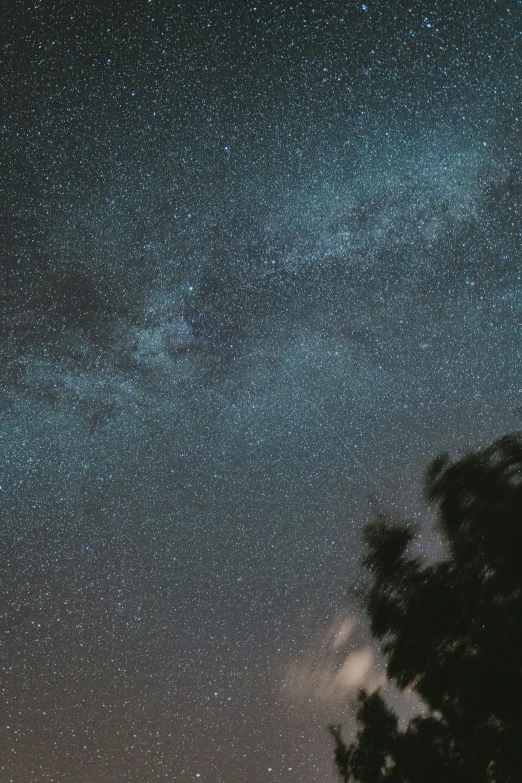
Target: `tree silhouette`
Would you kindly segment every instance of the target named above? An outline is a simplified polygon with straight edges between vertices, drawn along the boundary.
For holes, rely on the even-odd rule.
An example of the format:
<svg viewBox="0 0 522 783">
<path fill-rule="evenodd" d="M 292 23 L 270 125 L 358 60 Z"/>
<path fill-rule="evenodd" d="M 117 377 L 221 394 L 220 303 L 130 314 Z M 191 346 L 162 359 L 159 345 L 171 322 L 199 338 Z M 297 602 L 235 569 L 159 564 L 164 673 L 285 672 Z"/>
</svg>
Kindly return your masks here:
<svg viewBox="0 0 522 783">
<path fill-rule="evenodd" d="M 427 705 L 427 714 L 413 719 L 404 732 L 398 731 L 398 721 L 379 693 L 360 692 L 357 716 L 360 726 L 355 742 L 347 748 L 338 726 L 329 728 L 335 740 L 335 762 L 343 780 L 365 783 L 512 783 L 522 780 L 522 439 L 512 434 L 452 464 L 446 454 L 436 459 L 428 468 L 425 483 L 426 498 L 438 509 L 438 527 L 447 544 L 447 558 L 429 566 L 410 556 L 407 549 L 415 533 L 411 526 L 394 524 L 381 516 L 365 530 L 368 550 L 364 563 L 372 575 L 367 601 L 372 633 L 381 643 L 387 662 L 387 677 L 401 689 L 412 687 Z"/>
</svg>

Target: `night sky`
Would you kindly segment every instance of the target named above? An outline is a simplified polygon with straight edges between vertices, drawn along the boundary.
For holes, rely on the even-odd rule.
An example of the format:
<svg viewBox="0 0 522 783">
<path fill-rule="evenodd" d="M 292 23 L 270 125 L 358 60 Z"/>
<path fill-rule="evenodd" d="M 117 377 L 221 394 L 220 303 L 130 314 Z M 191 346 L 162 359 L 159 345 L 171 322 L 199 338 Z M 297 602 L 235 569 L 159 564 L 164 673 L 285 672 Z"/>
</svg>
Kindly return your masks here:
<svg viewBox="0 0 522 783">
<path fill-rule="evenodd" d="M 444 449 L 456 457 L 520 426 L 522 415 L 521 337 L 522 297 L 522 1 L 403 1 L 231 2 L 137 0 L 101 2 L 10 0 L 1 28 L 1 334 L 0 783 L 143 783 L 153 781 L 332 783 L 335 779 L 328 722 L 354 727 L 348 704 L 360 685 L 378 685 L 383 671 L 362 619 L 362 527 L 382 508 L 421 522 L 417 551 L 432 558 L 442 551 L 420 496 L 426 463 Z M 415 709 L 410 696 L 400 714 Z"/>
</svg>

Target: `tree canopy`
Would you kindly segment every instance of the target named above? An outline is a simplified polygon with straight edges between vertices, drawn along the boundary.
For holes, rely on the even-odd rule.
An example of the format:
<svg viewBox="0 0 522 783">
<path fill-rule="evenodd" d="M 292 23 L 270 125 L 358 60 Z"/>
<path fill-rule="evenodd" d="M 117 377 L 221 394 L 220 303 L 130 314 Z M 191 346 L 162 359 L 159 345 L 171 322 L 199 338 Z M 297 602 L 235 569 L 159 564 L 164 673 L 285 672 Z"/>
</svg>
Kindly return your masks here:
<svg viewBox="0 0 522 783">
<path fill-rule="evenodd" d="M 483 450 L 452 463 L 446 454 L 433 461 L 426 473 L 425 498 L 437 507 L 438 527 L 447 544 L 447 558 L 428 565 L 408 552 L 415 528 L 380 517 L 365 530 L 368 550 L 364 563 L 372 577 L 366 601 L 373 635 L 381 641 L 387 665 L 387 677 L 401 689 L 412 688 L 426 702 L 426 714 L 414 718 L 404 732 L 398 730 L 398 720 L 379 693 L 359 693 L 357 716 L 360 730 L 350 747 L 344 743 L 339 726 L 330 727 L 335 741 L 335 762 L 343 780 L 374 783 L 519 783 L 522 773 L 522 438 L 509 434 Z"/>
</svg>

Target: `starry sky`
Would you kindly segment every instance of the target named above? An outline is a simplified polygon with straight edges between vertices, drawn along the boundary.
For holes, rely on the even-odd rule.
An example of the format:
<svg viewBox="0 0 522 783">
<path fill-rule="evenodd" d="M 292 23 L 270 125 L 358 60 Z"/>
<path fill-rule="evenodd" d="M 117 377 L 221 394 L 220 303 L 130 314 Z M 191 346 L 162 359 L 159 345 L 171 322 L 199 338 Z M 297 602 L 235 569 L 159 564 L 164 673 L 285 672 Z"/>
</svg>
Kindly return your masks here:
<svg viewBox="0 0 522 783">
<path fill-rule="evenodd" d="M 421 523 L 415 547 L 428 558 L 442 553 L 420 493 L 425 464 L 444 449 L 456 457 L 520 426 L 522 411 L 521 343 L 522 125 L 522 2 L 516 0 L 405 2 L 398 0 L 269 2 L 265 0 L 88 2 L 11 0 L 1 33 L 0 498 L 1 521 L 0 600 L 0 783 L 142 783 L 149 781 L 334 783 L 328 723 L 337 720 L 354 729 L 349 704 L 359 686 L 382 683 L 382 661 L 368 637 L 361 605 L 362 528 L 382 508 Z M 405 717 L 417 708 L 413 699 L 388 693 Z"/>
</svg>

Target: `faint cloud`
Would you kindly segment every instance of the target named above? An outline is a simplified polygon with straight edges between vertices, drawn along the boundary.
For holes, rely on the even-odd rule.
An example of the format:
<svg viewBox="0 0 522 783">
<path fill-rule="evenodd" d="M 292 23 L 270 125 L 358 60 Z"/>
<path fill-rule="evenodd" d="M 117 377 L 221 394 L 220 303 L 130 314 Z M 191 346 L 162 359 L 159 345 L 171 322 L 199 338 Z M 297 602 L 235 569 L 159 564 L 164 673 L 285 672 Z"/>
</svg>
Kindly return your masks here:
<svg viewBox="0 0 522 783">
<path fill-rule="evenodd" d="M 353 696 L 362 688 L 372 691 L 386 683 L 383 663 L 377 648 L 365 630 L 362 621 L 353 615 L 342 611 L 327 628 L 319 632 L 311 644 L 294 660 L 287 667 L 283 687 L 292 698 L 331 704 L 344 702 Z"/>
</svg>

